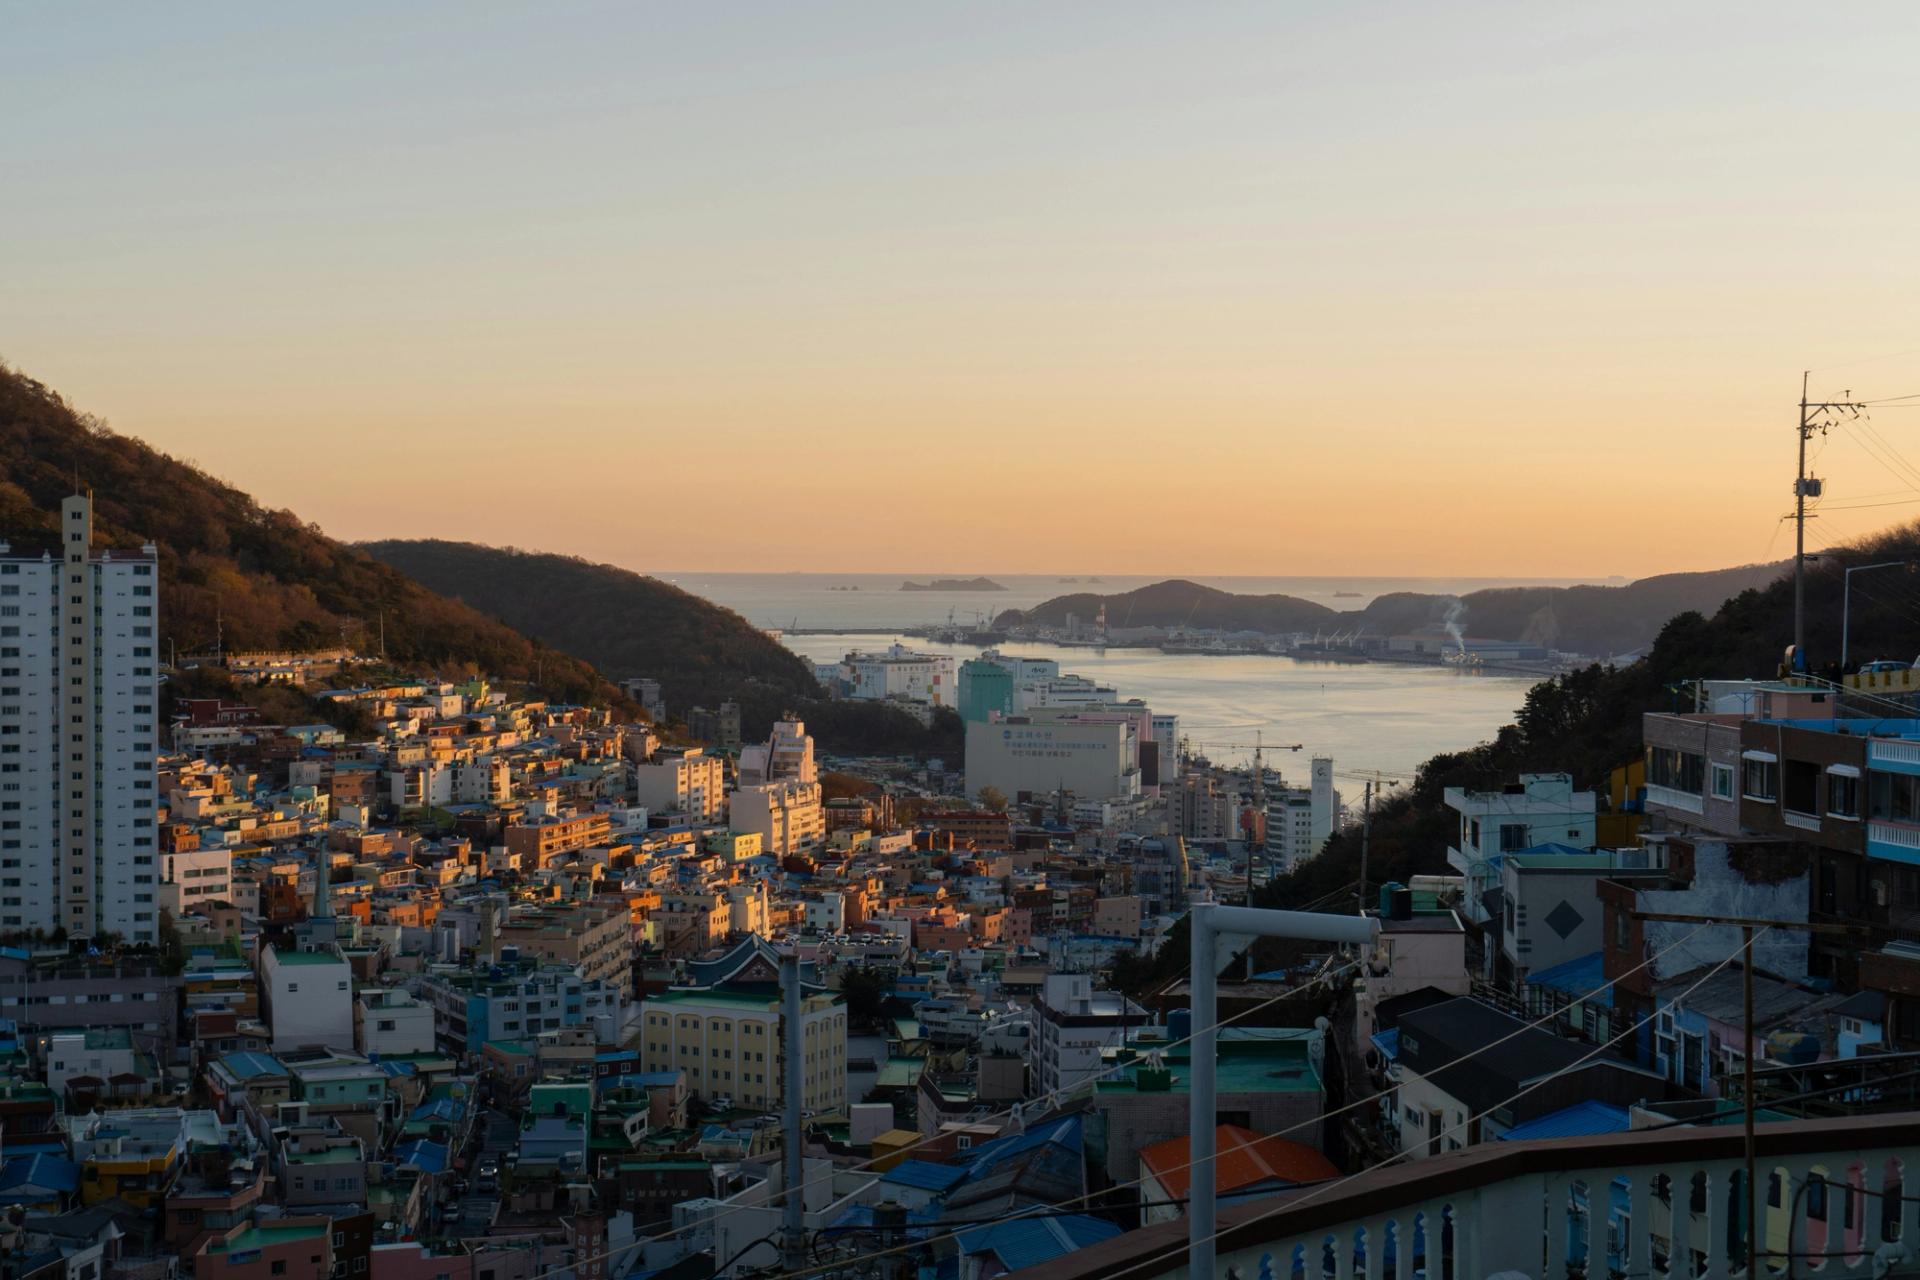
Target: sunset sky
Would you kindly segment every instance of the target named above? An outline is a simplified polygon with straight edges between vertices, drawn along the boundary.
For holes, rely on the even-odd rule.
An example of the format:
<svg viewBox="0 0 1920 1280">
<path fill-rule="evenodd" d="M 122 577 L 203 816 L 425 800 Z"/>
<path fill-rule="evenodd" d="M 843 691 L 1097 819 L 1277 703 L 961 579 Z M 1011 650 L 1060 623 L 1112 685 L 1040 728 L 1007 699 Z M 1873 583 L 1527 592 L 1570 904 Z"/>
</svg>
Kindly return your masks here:
<svg viewBox="0 0 1920 1280">
<path fill-rule="evenodd" d="M 900 4 L 7 6 L 0 24 L 0 356 L 110 422 L 348 538 L 443 536 L 581 554 L 641 569 L 1628 576 L 1783 556 L 1801 369 L 1822 395 L 1920 393 L 1919 8 L 1910 4 Z M 1842 539 L 1919 513 L 1918 482 L 1836 430 L 1817 463 L 1830 488 L 1818 539 Z M 1897 454 L 1920 460 L 1920 408 L 1886 408 L 1871 425 Z"/>
</svg>

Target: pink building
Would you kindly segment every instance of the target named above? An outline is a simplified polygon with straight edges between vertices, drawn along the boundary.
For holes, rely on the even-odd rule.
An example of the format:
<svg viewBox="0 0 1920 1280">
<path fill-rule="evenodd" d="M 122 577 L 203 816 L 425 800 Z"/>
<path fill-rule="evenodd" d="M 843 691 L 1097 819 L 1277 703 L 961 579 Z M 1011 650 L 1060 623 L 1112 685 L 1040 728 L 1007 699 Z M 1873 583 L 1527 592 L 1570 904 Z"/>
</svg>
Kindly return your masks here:
<svg viewBox="0 0 1920 1280">
<path fill-rule="evenodd" d="M 286 1217 L 239 1225 L 204 1241 L 193 1256 L 196 1275 L 218 1275 L 223 1280 L 329 1280 L 333 1269 L 332 1220 L 324 1216 Z"/>
</svg>

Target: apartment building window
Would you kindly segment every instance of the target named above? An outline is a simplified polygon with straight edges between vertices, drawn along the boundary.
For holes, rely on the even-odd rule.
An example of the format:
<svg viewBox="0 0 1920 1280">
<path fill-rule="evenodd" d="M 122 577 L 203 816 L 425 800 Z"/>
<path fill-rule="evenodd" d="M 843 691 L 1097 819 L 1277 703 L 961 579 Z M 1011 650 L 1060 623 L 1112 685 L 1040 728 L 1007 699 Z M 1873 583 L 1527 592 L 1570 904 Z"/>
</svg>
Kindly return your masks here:
<svg viewBox="0 0 1920 1280">
<path fill-rule="evenodd" d="M 1875 773 L 1870 776 L 1869 785 L 1870 816 L 1875 820 L 1908 823 L 1920 822 L 1920 780 L 1910 776 Z"/>
<path fill-rule="evenodd" d="M 1785 809 L 1801 814 L 1818 814 L 1820 767 L 1811 761 L 1787 760 L 1780 768 L 1780 799 Z"/>
<path fill-rule="evenodd" d="M 1730 800 L 1734 798 L 1734 771 L 1731 766 L 1717 763 L 1711 766 L 1711 794 L 1715 799 Z"/>
<path fill-rule="evenodd" d="M 1776 800 L 1778 791 L 1778 760 L 1768 753 L 1752 752 L 1743 756 L 1743 795 L 1747 798 L 1772 804 Z"/>
<path fill-rule="evenodd" d="M 1649 784 L 1694 795 L 1702 794 L 1705 770 L 1704 757 L 1697 753 L 1669 747 L 1648 747 L 1647 752 L 1647 780 Z"/>
<path fill-rule="evenodd" d="M 1827 775 L 1826 814 L 1831 817 L 1856 820 L 1859 816 L 1859 795 L 1860 781 L 1858 772 L 1847 766 L 1829 767 Z"/>
</svg>

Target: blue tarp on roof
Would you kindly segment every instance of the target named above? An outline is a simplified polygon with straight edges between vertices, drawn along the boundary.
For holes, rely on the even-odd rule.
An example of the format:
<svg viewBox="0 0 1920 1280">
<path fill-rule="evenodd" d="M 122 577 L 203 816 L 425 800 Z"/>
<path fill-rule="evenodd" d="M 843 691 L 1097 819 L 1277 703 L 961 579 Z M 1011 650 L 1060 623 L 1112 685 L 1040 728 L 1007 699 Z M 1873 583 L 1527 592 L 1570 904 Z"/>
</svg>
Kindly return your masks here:
<svg viewBox="0 0 1920 1280">
<path fill-rule="evenodd" d="M 964 1167 L 940 1164 L 914 1159 L 906 1159 L 887 1171 L 880 1182 L 934 1192 L 945 1192 L 967 1178 L 968 1170 Z"/>
<path fill-rule="evenodd" d="M 1612 989 L 1604 976 L 1602 951 L 1593 952 L 1531 974 L 1525 979 L 1526 984 L 1550 989 L 1605 1007 L 1613 1007 Z"/>
<path fill-rule="evenodd" d="M 1011 1220 L 958 1232 L 958 1240 L 962 1253 L 972 1256 L 992 1253 L 1009 1272 L 1042 1264 L 1121 1234 L 1121 1229 L 1110 1222 L 1084 1215 Z"/>
<path fill-rule="evenodd" d="M 1397 1061 L 1399 1034 L 1399 1028 L 1395 1027 L 1375 1033 L 1370 1037 L 1370 1041 L 1381 1053 L 1388 1062 Z"/>
<path fill-rule="evenodd" d="M 448 1157 L 448 1149 L 446 1145 L 422 1139 L 401 1143 L 395 1148 L 394 1157 L 397 1165 L 415 1167 L 426 1173 L 437 1174 L 444 1171 Z"/>
<path fill-rule="evenodd" d="M 1500 1141 L 1521 1141 L 1533 1139 L 1583 1137 L 1628 1131 L 1630 1124 L 1629 1114 L 1624 1108 L 1594 1100 L 1586 1100 L 1525 1123 L 1497 1136 Z"/>
</svg>

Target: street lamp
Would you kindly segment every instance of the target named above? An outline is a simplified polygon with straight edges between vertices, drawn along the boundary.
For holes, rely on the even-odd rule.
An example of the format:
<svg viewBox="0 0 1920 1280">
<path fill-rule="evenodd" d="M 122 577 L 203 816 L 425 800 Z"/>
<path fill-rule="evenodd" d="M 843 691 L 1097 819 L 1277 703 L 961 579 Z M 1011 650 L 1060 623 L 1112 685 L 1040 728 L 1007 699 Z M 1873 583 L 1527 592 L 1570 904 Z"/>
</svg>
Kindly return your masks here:
<svg viewBox="0 0 1920 1280">
<path fill-rule="evenodd" d="M 1843 631 L 1840 661 L 1843 672 L 1847 661 L 1849 652 L 1850 598 L 1850 584 L 1852 575 L 1858 572 L 1903 565 L 1913 567 L 1914 561 L 1890 561 L 1849 567 L 1844 570 L 1843 585 Z"/>
</svg>

